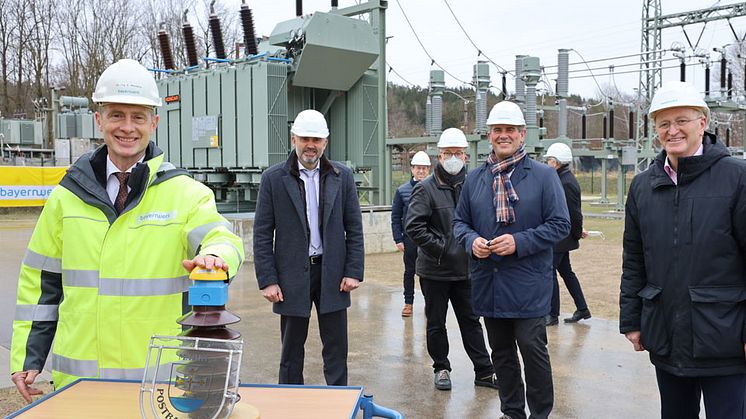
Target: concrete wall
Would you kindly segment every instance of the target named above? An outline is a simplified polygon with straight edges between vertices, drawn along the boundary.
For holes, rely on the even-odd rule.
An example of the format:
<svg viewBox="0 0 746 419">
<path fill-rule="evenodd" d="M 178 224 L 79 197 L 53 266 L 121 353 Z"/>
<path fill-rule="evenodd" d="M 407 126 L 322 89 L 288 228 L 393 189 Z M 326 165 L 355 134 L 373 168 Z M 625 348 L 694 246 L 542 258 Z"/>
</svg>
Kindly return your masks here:
<svg viewBox="0 0 746 419">
<path fill-rule="evenodd" d="M 366 254 L 393 252 L 397 251 L 391 233 L 391 211 L 383 211 L 363 210 L 362 216 L 364 235 L 364 244 Z M 246 262 L 254 262 L 253 251 L 253 228 L 254 222 L 253 213 L 249 214 L 223 214 L 233 224 L 234 232 L 242 237 L 245 249 Z"/>
</svg>

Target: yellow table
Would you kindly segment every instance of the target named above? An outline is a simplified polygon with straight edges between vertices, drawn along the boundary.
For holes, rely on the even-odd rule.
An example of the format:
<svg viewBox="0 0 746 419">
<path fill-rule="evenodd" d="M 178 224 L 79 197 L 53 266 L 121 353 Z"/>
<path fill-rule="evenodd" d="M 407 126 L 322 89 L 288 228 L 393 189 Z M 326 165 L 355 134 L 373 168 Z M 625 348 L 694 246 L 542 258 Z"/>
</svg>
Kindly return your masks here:
<svg viewBox="0 0 746 419">
<path fill-rule="evenodd" d="M 256 417 L 252 410 L 238 407 L 244 403 L 256 408 L 261 419 L 307 418 L 312 419 L 355 418 L 362 395 L 362 387 L 291 386 L 287 385 L 256 385 L 250 384 L 239 387 L 241 399 L 230 418 L 243 419 L 252 419 Z M 141 417 L 139 397 L 140 393 L 140 382 L 90 379 L 82 379 L 61 390 L 50 394 L 44 398 L 9 416 L 9 418 L 36 418 L 53 419 L 107 418 L 137 419 Z M 188 417 L 180 415 L 173 418 L 180 419 Z"/>
</svg>

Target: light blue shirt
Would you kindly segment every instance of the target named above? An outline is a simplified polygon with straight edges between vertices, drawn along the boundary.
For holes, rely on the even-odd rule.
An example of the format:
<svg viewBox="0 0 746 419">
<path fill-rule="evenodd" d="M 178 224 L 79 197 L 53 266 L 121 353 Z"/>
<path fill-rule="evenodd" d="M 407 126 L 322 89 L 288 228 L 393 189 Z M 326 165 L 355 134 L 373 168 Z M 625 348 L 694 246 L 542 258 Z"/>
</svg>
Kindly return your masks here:
<svg viewBox="0 0 746 419">
<path fill-rule="evenodd" d="M 319 210 L 319 183 L 320 171 L 318 162 L 314 169 L 307 169 L 298 161 L 298 167 L 301 179 L 303 180 L 305 188 L 306 212 L 309 228 L 310 237 L 308 255 L 313 256 L 323 254 L 323 247 L 320 235 L 318 214 Z"/>
</svg>

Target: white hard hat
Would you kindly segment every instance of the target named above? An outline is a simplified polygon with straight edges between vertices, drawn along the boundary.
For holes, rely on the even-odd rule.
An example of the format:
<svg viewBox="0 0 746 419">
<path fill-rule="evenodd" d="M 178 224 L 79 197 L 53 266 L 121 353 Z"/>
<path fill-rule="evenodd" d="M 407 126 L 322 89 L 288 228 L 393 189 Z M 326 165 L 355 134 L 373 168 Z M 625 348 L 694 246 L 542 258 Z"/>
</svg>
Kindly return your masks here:
<svg viewBox="0 0 746 419">
<path fill-rule="evenodd" d="M 659 89 L 655 93 L 648 111 L 649 117 L 654 121 L 655 115 L 658 111 L 670 108 L 679 107 L 690 107 L 700 109 L 705 115 L 709 122 L 710 114 L 710 110 L 699 91 L 690 83 L 679 81 L 670 81 L 665 84 Z"/>
<path fill-rule="evenodd" d="M 561 142 L 557 142 L 550 145 L 547 150 L 544 156 L 545 158 L 552 157 L 554 158 L 562 164 L 570 163 L 573 159 L 572 152 L 569 146 Z"/>
<path fill-rule="evenodd" d="M 437 148 L 460 147 L 467 147 L 468 145 L 466 137 L 464 133 L 460 129 L 456 128 L 449 128 L 444 130 L 441 135 L 437 144 Z"/>
<path fill-rule="evenodd" d="M 418 151 L 413 157 L 411 161 L 411 165 L 427 166 L 431 166 L 432 163 L 430 158 L 426 152 L 422 151 Z"/>
<path fill-rule="evenodd" d="M 494 105 L 489 114 L 486 124 L 487 126 L 500 124 L 518 126 L 525 126 L 526 124 L 523 113 L 518 105 L 509 101 L 501 101 Z"/>
<path fill-rule="evenodd" d="M 95 103 L 116 103 L 138 105 L 153 107 L 161 106 L 161 100 L 155 80 L 147 69 L 138 62 L 131 59 L 121 59 L 104 70 L 97 82 L 92 98 Z"/>
<path fill-rule="evenodd" d="M 300 112 L 296 117 L 291 129 L 291 133 L 300 137 L 325 138 L 329 137 L 329 132 L 326 121 L 323 114 L 313 109 L 309 109 Z"/>
</svg>

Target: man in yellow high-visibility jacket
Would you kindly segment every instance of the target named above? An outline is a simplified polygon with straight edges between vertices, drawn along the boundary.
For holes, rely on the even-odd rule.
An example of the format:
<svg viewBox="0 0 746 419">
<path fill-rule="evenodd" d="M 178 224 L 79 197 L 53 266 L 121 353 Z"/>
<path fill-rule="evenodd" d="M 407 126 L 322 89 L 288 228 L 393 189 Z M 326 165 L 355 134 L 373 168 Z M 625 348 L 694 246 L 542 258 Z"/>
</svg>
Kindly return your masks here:
<svg viewBox="0 0 746 419">
<path fill-rule="evenodd" d="M 242 263 L 244 253 L 241 239 L 232 233 L 231 225 L 217 212 L 213 192 L 164 160 L 163 152 L 149 140 L 159 121 L 153 109 L 161 103 L 155 80 L 143 66 L 132 60 L 121 60 L 106 69 L 99 79 L 92 99 L 101 106 L 95 117 L 106 144 L 77 160 L 50 196 L 31 238 L 20 272 L 11 351 L 12 380 L 28 403 L 41 391 L 31 386 L 44 365 L 54 339 L 54 347 L 51 359 L 54 386 L 58 389 L 82 377 L 138 380 L 142 378 L 151 335 L 178 335 L 182 329 L 175 321 L 187 308 L 184 294 L 189 284 L 187 272 L 197 266 L 227 270 L 231 279 Z"/>
</svg>

